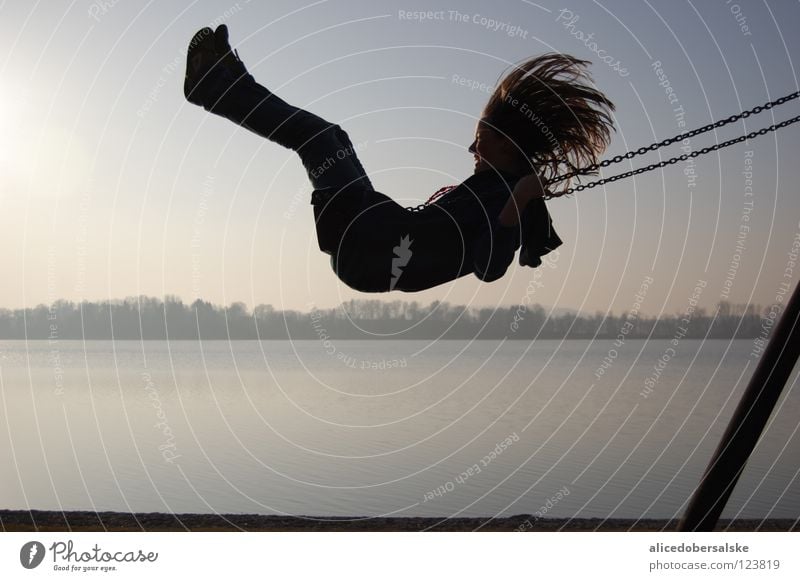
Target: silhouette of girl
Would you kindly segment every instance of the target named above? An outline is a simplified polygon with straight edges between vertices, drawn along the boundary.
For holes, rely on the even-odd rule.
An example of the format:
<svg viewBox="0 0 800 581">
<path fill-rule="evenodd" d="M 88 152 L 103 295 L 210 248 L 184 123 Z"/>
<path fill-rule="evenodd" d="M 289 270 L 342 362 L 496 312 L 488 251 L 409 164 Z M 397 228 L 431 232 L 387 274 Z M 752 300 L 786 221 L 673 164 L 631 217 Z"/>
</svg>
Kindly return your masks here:
<svg viewBox="0 0 800 581">
<path fill-rule="evenodd" d="M 254 80 L 229 44 L 227 27 L 223 24 L 215 31 L 207 27 L 197 32 L 189 44 L 184 92 L 187 99 L 299 154 L 314 189 L 311 198 L 320 250 L 331 255 L 332 269 L 345 284 L 362 292 L 421 291 L 469 274 L 489 283 L 503 276 L 520 247 L 519 265 L 537 267 L 541 257 L 561 244 L 544 203 L 544 183 L 562 168 L 570 169 L 595 163 L 609 143 L 614 106 L 602 93 L 585 84 L 591 79 L 585 69 L 590 63 L 567 55 L 549 53 L 529 60 L 515 67 L 498 85 L 481 114 L 473 143 L 468 148 L 475 158 L 474 174 L 458 185 L 438 190 L 421 209 L 408 210 L 373 188 L 344 129 L 309 112 L 289 105 Z"/>
</svg>

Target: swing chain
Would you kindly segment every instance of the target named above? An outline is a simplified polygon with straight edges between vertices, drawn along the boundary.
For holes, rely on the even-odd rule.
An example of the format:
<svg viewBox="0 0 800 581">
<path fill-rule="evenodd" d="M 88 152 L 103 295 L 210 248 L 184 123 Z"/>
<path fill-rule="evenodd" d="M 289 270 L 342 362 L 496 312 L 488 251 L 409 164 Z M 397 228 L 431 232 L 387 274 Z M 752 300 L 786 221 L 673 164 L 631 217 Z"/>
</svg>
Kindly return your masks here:
<svg viewBox="0 0 800 581">
<path fill-rule="evenodd" d="M 679 141 L 691 138 L 756 114 L 800 97 L 800 90 L 775 100 L 709 124 L 650 145 L 642 147 L 589 166 L 556 177 L 549 181 L 548 184 L 557 183 L 570 178 L 595 172 L 599 169 L 670 145 Z"/>
<path fill-rule="evenodd" d="M 800 97 L 800 90 L 772 101 L 707 125 L 643 147 L 618 155 L 595 164 L 566 173 L 547 181 L 545 185 L 551 185 L 571 178 L 596 172 L 598 170 L 623 161 L 696 136 L 759 113 Z M 552 199 L 599 186 L 683 161 L 774 131 L 800 121 L 800 115 L 781 122 L 721 143 L 655 163 L 620 174 L 585 184 L 581 184 L 563 191 L 546 195 L 544 199 Z M 417 212 L 426 208 L 430 203 L 426 202 L 406 209 L 412 212 Z"/>
<path fill-rule="evenodd" d="M 645 166 L 626 172 L 605 178 L 586 184 L 582 184 L 568 189 L 562 192 L 552 193 L 545 196 L 545 200 L 555 198 L 592 188 L 660 168 L 703 155 L 768 133 L 800 121 L 800 115 L 741 136 L 698 150 Z"/>
</svg>

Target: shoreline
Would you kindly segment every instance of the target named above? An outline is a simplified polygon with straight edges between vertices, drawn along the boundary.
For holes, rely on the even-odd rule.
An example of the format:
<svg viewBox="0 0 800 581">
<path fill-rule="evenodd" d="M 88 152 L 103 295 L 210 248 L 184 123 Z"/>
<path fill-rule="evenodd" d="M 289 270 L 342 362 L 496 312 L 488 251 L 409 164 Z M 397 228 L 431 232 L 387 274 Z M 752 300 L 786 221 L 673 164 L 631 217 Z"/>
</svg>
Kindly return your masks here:
<svg viewBox="0 0 800 581">
<path fill-rule="evenodd" d="M 315 532 L 372 532 L 389 531 L 418 532 L 425 531 L 458 532 L 482 531 L 489 532 L 510 532 L 518 530 L 533 532 L 579 531 L 586 532 L 619 532 L 632 531 L 671 532 L 677 529 L 678 520 L 658 519 L 608 519 L 592 518 L 584 519 L 544 518 L 538 519 L 530 514 L 499 518 L 479 517 L 440 518 L 434 517 L 328 517 L 243 514 L 197 514 L 96 512 L 90 511 L 0 510 L 0 524 L 4 532 L 99 532 L 144 531 L 158 532 L 187 531 L 223 532 L 228 531 Z M 721 519 L 716 531 L 749 532 L 753 531 L 776 532 L 800 531 L 800 522 L 790 519 L 738 519 L 733 521 Z"/>
</svg>

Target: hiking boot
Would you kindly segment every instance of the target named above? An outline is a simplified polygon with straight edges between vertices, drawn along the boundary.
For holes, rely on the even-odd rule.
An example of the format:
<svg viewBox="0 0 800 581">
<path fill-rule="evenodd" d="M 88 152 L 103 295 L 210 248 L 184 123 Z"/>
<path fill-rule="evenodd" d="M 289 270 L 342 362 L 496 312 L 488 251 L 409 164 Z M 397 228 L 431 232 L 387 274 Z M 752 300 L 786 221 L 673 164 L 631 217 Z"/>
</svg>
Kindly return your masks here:
<svg viewBox="0 0 800 581">
<path fill-rule="evenodd" d="M 236 80 L 237 80 L 249 73 L 239 57 L 238 52 L 230 47 L 228 29 L 226 24 L 219 25 L 214 33 L 214 43 L 216 55 L 220 63 L 228 69 Z"/>
<path fill-rule="evenodd" d="M 211 28 L 205 27 L 197 32 L 191 39 L 187 52 L 187 65 L 184 84 L 184 95 L 189 102 L 202 106 L 200 85 L 218 60 L 215 50 L 214 33 Z"/>
</svg>

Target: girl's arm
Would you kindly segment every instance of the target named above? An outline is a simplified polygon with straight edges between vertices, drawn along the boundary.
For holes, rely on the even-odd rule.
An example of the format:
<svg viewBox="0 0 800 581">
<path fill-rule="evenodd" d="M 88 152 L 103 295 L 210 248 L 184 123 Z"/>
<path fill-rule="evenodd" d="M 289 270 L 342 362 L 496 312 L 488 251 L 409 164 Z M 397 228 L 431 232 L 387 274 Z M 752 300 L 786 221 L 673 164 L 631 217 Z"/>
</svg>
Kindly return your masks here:
<svg viewBox="0 0 800 581">
<path fill-rule="evenodd" d="M 536 174 L 530 174 L 521 178 L 516 184 L 512 193 L 498 217 L 499 223 L 503 226 L 509 227 L 517 225 L 522 214 L 525 208 L 532 199 L 544 197 L 545 193 L 541 177 Z"/>
<path fill-rule="evenodd" d="M 540 177 L 534 174 L 530 174 L 520 179 L 515 185 L 511 195 L 500 213 L 494 226 L 479 237 L 474 246 L 474 273 L 481 280 L 488 282 L 496 280 L 504 275 L 508 267 L 512 263 L 516 249 L 520 247 L 520 217 L 526 208 L 532 200 L 543 197 L 545 192 Z"/>
</svg>

